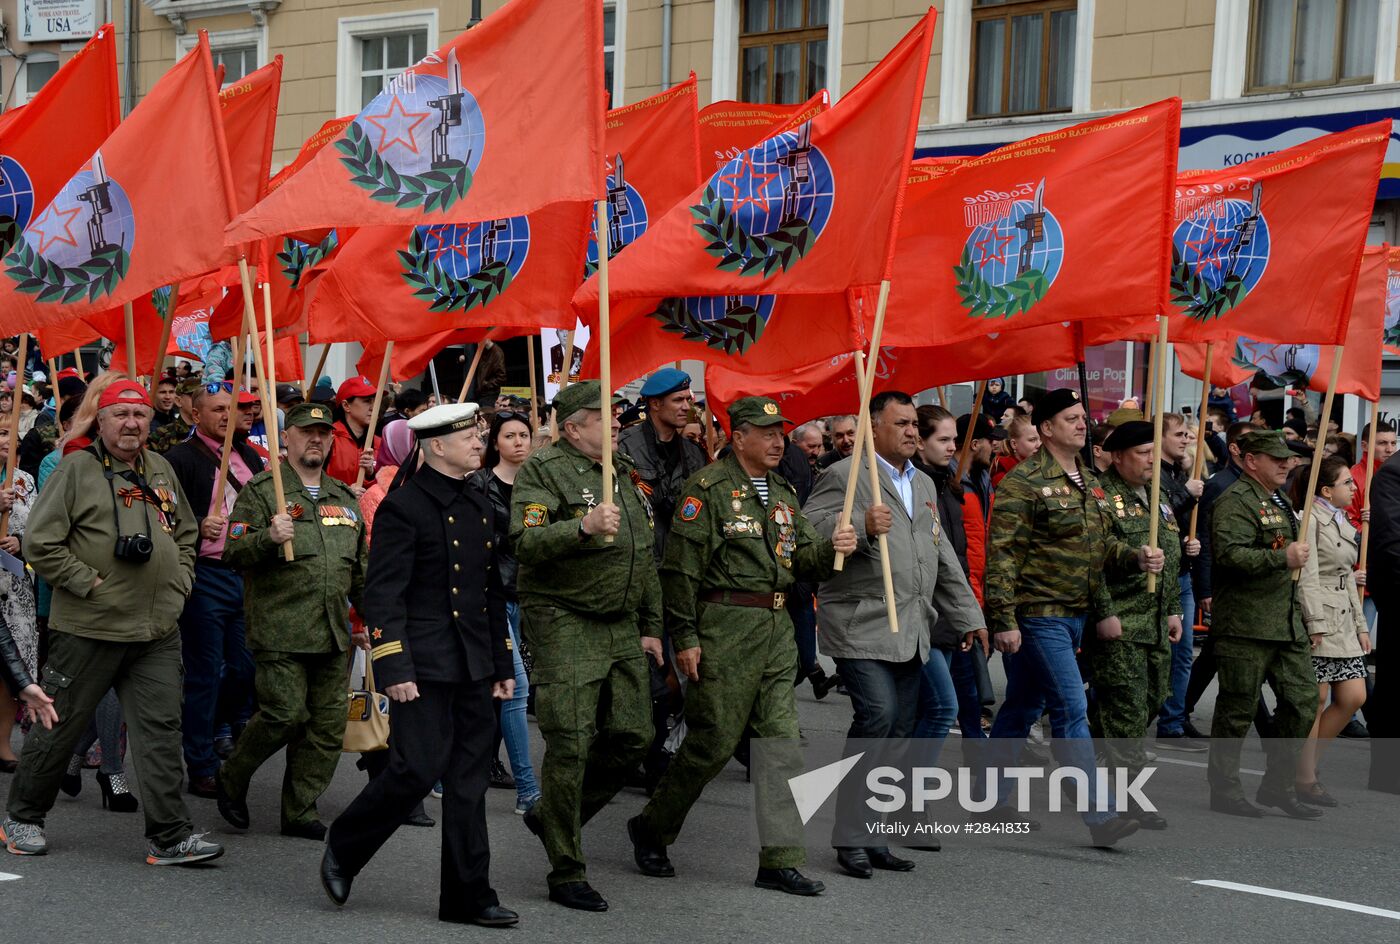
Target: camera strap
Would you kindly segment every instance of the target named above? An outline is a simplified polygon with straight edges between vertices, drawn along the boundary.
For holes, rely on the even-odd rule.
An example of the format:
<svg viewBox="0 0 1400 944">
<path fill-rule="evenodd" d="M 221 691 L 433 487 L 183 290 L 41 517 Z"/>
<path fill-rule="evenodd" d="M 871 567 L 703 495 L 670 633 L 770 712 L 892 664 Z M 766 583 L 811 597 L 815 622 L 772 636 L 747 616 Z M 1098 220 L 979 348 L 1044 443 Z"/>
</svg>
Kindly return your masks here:
<svg viewBox="0 0 1400 944">
<path fill-rule="evenodd" d="M 135 486 L 144 498 L 142 502 L 145 519 L 145 532 L 148 536 L 151 532 L 149 511 L 152 504 L 160 507 L 160 500 L 158 496 L 140 473 L 133 469 L 118 471 L 113 469 L 110 455 L 96 443 L 83 449 L 95 457 L 102 466 L 104 476 L 110 486 L 115 530 L 119 539 L 123 536 L 118 509 L 118 489 L 115 484 L 115 478 L 119 477 Z"/>
</svg>

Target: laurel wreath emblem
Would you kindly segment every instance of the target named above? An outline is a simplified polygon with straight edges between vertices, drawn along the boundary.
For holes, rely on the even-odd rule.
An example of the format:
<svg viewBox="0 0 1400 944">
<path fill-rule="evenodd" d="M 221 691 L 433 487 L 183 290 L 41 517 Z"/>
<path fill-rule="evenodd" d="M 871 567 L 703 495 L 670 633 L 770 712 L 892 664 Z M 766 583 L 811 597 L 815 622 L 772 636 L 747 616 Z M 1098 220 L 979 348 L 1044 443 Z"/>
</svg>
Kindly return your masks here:
<svg viewBox="0 0 1400 944">
<path fill-rule="evenodd" d="M 338 233 L 333 229 L 319 244 L 313 245 L 291 238 L 284 239 L 284 250 L 276 254 L 276 259 L 282 266 L 282 272 L 289 280 L 293 289 L 300 287 L 302 276 L 314 266 L 327 257 L 338 245 Z"/>
<path fill-rule="evenodd" d="M 704 251 L 720 260 L 717 266 L 718 270 L 736 272 L 741 275 L 759 274 L 766 277 L 780 266 L 784 272 L 805 256 L 815 242 L 816 235 L 809 221 L 800 218 L 783 223 L 776 231 L 763 236 L 751 235 L 744 230 L 711 185 L 705 188 L 701 203 L 688 208 L 696 220 L 695 229 L 709 241 Z"/>
<path fill-rule="evenodd" d="M 1382 341 L 1384 345 L 1392 347 L 1400 347 L 1400 324 L 1389 325 L 1385 330 Z"/>
<path fill-rule="evenodd" d="M 995 285 L 983 277 L 973 260 L 970 247 L 965 247 L 959 264 L 953 267 L 958 283 L 956 287 L 962 305 L 968 309 L 969 317 L 1008 318 L 1027 311 L 1045 297 L 1050 285 L 1042 270 L 1033 268 L 1004 285 Z"/>
<path fill-rule="evenodd" d="M 1235 274 L 1229 274 L 1218 288 L 1212 289 L 1189 265 L 1174 245 L 1171 275 L 1172 301 L 1189 317 L 1202 323 L 1217 319 L 1241 302 L 1246 293 L 1246 288 L 1243 277 Z"/>
<path fill-rule="evenodd" d="M 17 291 L 38 296 L 35 301 L 67 304 L 85 296 L 89 302 L 112 293 L 120 280 L 126 276 L 130 265 L 130 256 L 122 246 L 107 246 L 80 266 L 66 267 L 50 262 L 33 250 L 21 235 L 6 259 L 8 276 L 18 282 Z"/>
<path fill-rule="evenodd" d="M 767 322 L 754 307 L 744 305 L 729 313 L 724 318 L 713 321 L 704 321 L 694 315 L 680 298 L 666 298 L 650 316 L 661 322 L 662 330 L 681 335 L 684 340 L 697 341 L 727 354 L 744 354 L 762 335 Z"/>
<path fill-rule="evenodd" d="M 427 247 L 423 229 L 415 228 L 407 251 L 398 251 L 404 281 L 415 288 L 414 297 L 433 299 L 428 310 L 432 312 L 467 311 L 486 305 L 503 293 L 512 282 L 513 275 L 507 263 L 499 260 L 493 260 L 473 275 L 460 279 L 450 274 L 435 260 L 433 251 Z"/>
<path fill-rule="evenodd" d="M 346 129 L 345 135 L 334 144 L 342 154 L 341 161 L 352 173 L 352 182 L 370 192 L 370 198 L 381 202 L 392 203 L 399 208 L 422 207 L 425 211 L 446 210 L 467 194 L 473 183 L 473 173 L 464 161 L 449 160 L 444 167 L 433 169 L 420 175 L 401 174 L 376 151 L 367 134 L 357 123 L 352 122 Z"/>
</svg>

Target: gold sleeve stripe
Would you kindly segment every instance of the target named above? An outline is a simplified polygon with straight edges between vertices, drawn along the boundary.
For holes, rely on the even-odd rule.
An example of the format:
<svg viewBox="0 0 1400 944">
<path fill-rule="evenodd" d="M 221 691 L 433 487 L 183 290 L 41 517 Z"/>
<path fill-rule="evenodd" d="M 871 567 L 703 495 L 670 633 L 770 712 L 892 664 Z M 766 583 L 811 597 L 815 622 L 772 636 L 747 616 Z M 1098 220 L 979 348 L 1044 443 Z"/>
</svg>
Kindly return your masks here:
<svg viewBox="0 0 1400 944">
<path fill-rule="evenodd" d="M 371 658 L 376 661 L 382 658 L 391 655 L 403 653 L 403 643 L 396 641 L 374 647 L 371 652 Z"/>
</svg>

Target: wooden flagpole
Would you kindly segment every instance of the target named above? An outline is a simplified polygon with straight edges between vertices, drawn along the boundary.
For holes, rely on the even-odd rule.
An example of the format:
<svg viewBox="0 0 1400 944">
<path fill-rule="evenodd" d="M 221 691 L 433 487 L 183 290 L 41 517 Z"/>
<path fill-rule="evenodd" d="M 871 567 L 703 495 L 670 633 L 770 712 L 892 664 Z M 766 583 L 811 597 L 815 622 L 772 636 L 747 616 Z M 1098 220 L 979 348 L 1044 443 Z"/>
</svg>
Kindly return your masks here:
<svg viewBox="0 0 1400 944">
<path fill-rule="evenodd" d="M 899 633 L 896 598 L 894 591 L 887 534 L 880 534 L 877 539 L 880 558 L 888 622 L 892 633 Z M 877 459 L 873 438 L 873 424 L 868 422 L 863 426 L 873 504 L 881 504 L 881 490 Z M 873 376 L 876 366 L 874 362 L 869 364 L 868 378 L 864 352 L 858 350 L 855 354 L 857 377 L 860 388 L 868 394 L 873 383 Z M 854 463 L 849 471 L 852 479 L 858 477 L 859 469 Z"/>
<path fill-rule="evenodd" d="M 390 340 L 386 344 L 371 415 L 367 429 L 365 452 L 373 450 L 373 440 L 378 423 L 384 394 L 390 375 L 391 360 L 395 341 Z M 357 471 L 356 480 L 354 484 L 357 488 L 363 486 L 364 476 L 364 470 L 361 466 Z"/>
<path fill-rule="evenodd" d="M 872 370 L 857 375 L 860 398 L 856 436 L 852 456 L 852 473 L 848 479 L 840 525 L 844 526 L 850 523 L 855 496 L 856 469 L 858 469 L 863 441 L 862 424 L 868 425 L 870 421 L 869 403 L 875 372 L 873 364 L 877 363 L 891 282 L 887 279 L 881 282 L 871 340 L 870 355 L 872 359 Z M 836 553 L 833 568 L 840 572 L 844 567 L 844 555 Z M 878 501 L 878 492 L 875 497 Z"/>
<path fill-rule="evenodd" d="M 137 371 L 133 306 L 130 301 L 123 305 L 127 367 L 127 371 L 130 379 L 137 380 L 138 376 Z"/>
<path fill-rule="evenodd" d="M 1161 518 L 1160 504 L 1162 471 L 1162 447 L 1164 411 L 1159 409 L 1151 413 L 1154 433 L 1153 442 L 1153 472 L 1150 491 L 1149 512 L 1150 516 L 1148 546 L 1154 550 L 1158 547 L 1158 537 Z M 1153 349 L 1153 362 L 1150 367 L 1150 375 L 1154 380 L 1152 392 L 1154 405 L 1159 405 L 1164 395 L 1165 367 L 1159 360 L 1164 359 L 1167 349 L 1168 319 L 1167 315 L 1159 315 L 1158 339 Z M 1150 595 L 1156 592 L 1156 573 L 1147 572 L 1147 591 Z"/>
<path fill-rule="evenodd" d="M 52 391 L 55 404 L 55 414 L 54 418 L 60 439 L 63 434 L 63 430 L 61 418 L 61 404 L 58 392 L 57 381 L 57 376 L 58 370 L 55 358 L 49 358 L 47 362 L 49 369 L 49 375 L 50 387 Z"/>
<path fill-rule="evenodd" d="M 536 334 L 527 335 L 527 346 L 529 370 L 530 396 L 529 400 L 531 433 L 531 441 L 539 427 L 537 375 L 536 358 Z"/>
<path fill-rule="evenodd" d="M 1158 382 L 1158 362 L 1160 342 L 1154 342 L 1149 344 L 1148 382 L 1144 390 L 1144 397 L 1142 403 L 1144 419 L 1151 421 L 1157 406 L 1156 397 Z"/>
<path fill-rule="evenodd" d="M 1377 429 L 1380 419 L 1378 399 L 1371 407 L 1366 449 L 1366 479 L 1363 489 L 1362 508 L 1370 509 L 1371 484 L 1374 476 Z M 1370 531 L 1369 515 L 1363 519 L 1358 564 L 1358 569 L 1365 570 L 1368 555 Z"/>
<path fill-rule="evenodd" d="M 308 398 L 311 390 L 318 381 L 327 360 L 330 349 L 332 345 L 328 343 L 323 346 L 314 370 L 310 376 L 304 379 L 302 384 L 303 392 L 303 399 Z"/>
<path fill-rule="evenodd" d="M 163 373 L 164 363 L 173 327 L 173 320 L 179 300 L 179 287 L 178 283 L 171 286 L 171 291 L 168 304 L 167 313 L 163 320 L 161 335 L 155 354 L 153 372 L 149 389 L 154 392 Z"/>
<path fill-rule="evenodd" d="M 956 474 L 959 481 L 967 472 L 967 463 L 973 439 L 976 422 L 979 417 L 987 384 L 985 380 L 979 383 L 970 415 L 968 427 L 957 460 L 957 467 Z"/>
<path fill-rule="evenodd" d="M 466 402 L 467 394 L 473 380 L 487 343 L 484 341 L 478 343 L 476 351 L 470 364 L 458 397 L 456 402 L 461 403 Z M 386 363 L 388 362 L 386 353 Z"/>
<path fill-rule="evenodd" d="M 17 357 L 16 386 L 12 394 L 12 405 L 8 421 L 9 437 L 3 488 L 7 490 L 14 487 L 19 442 L 18 429 L 21 410 L 20 402 L 28 354 L 29 334 L 20 333 Z M 0 513 L 0 537 L 9 535 L 10 511 Z"/>
<path fill-rule="evenodd" d="M 1214 342 L 1208 342 L 1206 346 L 1202 392 L 1200 410 L 1197 417 L 1197 439 L 1192 478 L 1200 480 L 1203 476 L 1206 448 L 1205 433 L 1206 412 L 1208 408 L 1214 353 Z M 1188 540 L 1196 540 L 1199 510 L 1199 500 L 1192 507 L 1189 525 Z M 1190 613 L 1188 617 L 1194 618 Z"/>
<path fill-rule="evenodd" d="M 1327 436 L 1328 421 L 1331 414 L 1343 359 L 1344 345 L 1339 344 L 1334 349 L 1334 358 L 1318 424 L 1318 433 L 1304 500 L 1298 534 L 1298 541 L 1309 543 L 1314 497 L 1320 475 L 1320 467 L 1323 460 Z M 1293 581 L 1299 581 L 1302 572 L 1301 568 L 1293 571 Z"/>
<path fill-rule="evenodd" d="M 707 399 L 703 409 L 702 418 L 704 425 L 704 431 L 707 454 L 712 462 L 716 451 L 715 446 L 713 417 Z"/>
<path fill-rule="evenodd" d="M 270 282 L 265 278 L 262 284 L 262 294 L 267 351 L 266 356 L 267 374 L 261 378 L 260 387 L 264 401 L 263 418 L 267 435 L 271 462 L 275 464 L 280 461 L 280 432 L 274 398 L 271 393 L 275 388 L 276 369 L 275 364 L 275 347 Z M 286 509 L 287 504 L 282 481 L 280 475 L 273 475 L 275 498 L 279 511 Z M 288 562 L 294 562 L 293 542 L 289 540 L 282 545 L 284 558 Z"/>
<path fill-rule="evenodd" d="M 601 500 L 604 505 L 613 504 L 614 484 L 612 426 L 613 422 L 610 322 L 609 271 L 608 252 L 603 248 L 602 235 L 607 232 L 607 200 L 600 200 L 597 204 L 597 228 L 600 250 L 598 254 L 599 303 L 600 389 L 603 428 L 601 461 L 603 496 Z M 613 543 L 614 535 L 604 535 L 604 543 Z M 571 368 L 571 350 L 567 368 Z"/>
<path fill-rule="evenodd" d="M 219 467 L 211 497 L 211 512 L 217 509 L 221 514 L 223 509 L 223 499 L 231 455 L 234 433 L 237 425 L 236 410 L 237 394 L 232 392 L 227 425 Z M 240 330 L 233 338 L 232 362 L 236 370 L 244 355 L 243 348 L 243 335 Z M 280 474 L 277 470 L 277 463 L 274 456 L 273 469 L 274 478 L 280 478 Z M 236 378 L 232 386 L 236 389 Z"/>
</svg>

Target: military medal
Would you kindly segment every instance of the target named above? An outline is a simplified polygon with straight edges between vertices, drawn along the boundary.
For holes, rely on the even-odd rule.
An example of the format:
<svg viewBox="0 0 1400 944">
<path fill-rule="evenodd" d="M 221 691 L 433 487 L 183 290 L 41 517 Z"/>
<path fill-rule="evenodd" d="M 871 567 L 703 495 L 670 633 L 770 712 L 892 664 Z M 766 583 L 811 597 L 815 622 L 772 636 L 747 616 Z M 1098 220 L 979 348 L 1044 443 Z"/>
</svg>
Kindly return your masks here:
<svg viewBox="0 0 1400 944">
<path fill-rule="evenodd" d="M 1051 496 L 1054 493 L 1051 487 L 1047 485 L 1042 488 L 1042 494 L 1047 497 Z"/>
<path fill-rule="evenodd" d="M 293 520 L 299 520 L 303 518 L 305 513 L 304 507 L 298 503 L 288 502 L 286 512 Z"/>
<path fill-rule="evenodd" d="M 586 488 L 582 490 L 581 495 L 587 507 L 591 509 L 596 506 L 596 498 L 591 489 Z"/>
</svg>

